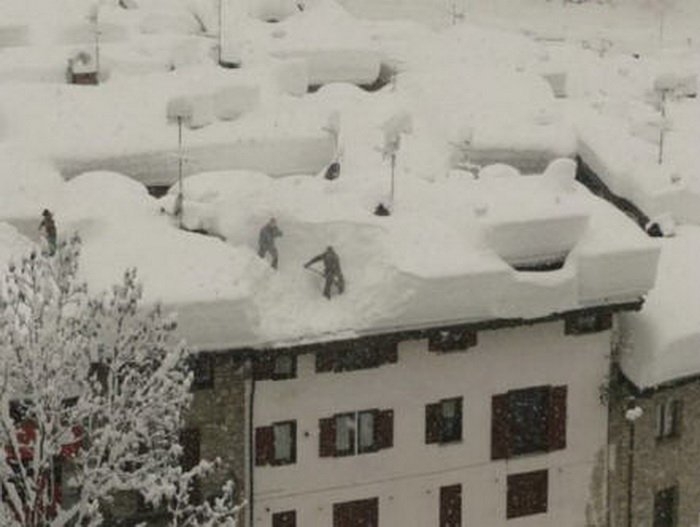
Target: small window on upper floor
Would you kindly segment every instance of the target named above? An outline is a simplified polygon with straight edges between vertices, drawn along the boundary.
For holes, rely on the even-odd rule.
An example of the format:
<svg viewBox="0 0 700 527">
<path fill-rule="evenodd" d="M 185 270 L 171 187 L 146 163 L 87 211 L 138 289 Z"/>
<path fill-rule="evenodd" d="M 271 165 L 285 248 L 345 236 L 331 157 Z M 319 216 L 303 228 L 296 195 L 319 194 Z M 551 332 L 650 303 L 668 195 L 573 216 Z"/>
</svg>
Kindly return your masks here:
<svg viewBox="0 0 700 527">
<path fill-rule="evenodd" d="M 358 340 L 348 344 L 347 348 L 316 352 L 316 373 L 331 372 L 342 372 L 373 368 L 390 363 L 396 363 L 398 359 L 398 343 L 394 341 L 380 341 Z"/>
<path fill-rule="evenodd" d="M 682 404 L 680 400 L 676 399 L 669 399 L 656 405 L 656 436 L 657 440 L 663 440 L 680 436 L 680 431 Z"/>
<path fill-rule="evenodd" d="M 477 332 L 464 329 L 443 329 L 433 331 L 428 334 L 428 351 L 442 353 L 456 351 L 462 351 L 475 346 L 477 343 Z"/>
<path fill-rule="evenodd" d="M 393 447 L 393 410 L 365 410 L 364 411 L 344 413 L 320 420 L 319 425 L 319 457 L 334 457 L 349 456 L 373 452 Z"/>
<path fill-rule="evenodd" d="M 296 421 L 292 420 L 275 423 L 269 426 L 255 428 L 255 462 L 257 466 L 272 465 L 281 465 L 292 464 L 296 462 Z"/>
<path fill-rule="evenodd" d="M 462 440 L 462 404 L 463 398 L 456 398 L 444 399 L 436 403 L 426 405 L 425 420 L 425 440 L 426 444 L 437 443 L 448 443 Z"/>
<path fill-rule="evenodd" d="M 273 513 L 272 518 L 272 527 L 297 527 L 296 516 L 296 510 L 290 510 L 282 512 Z"/>
<path fill-rule="evenodd" d="M 284 351 L 277 352 L 273 351 L 261 352 L 254 357 L 254 376 L 256 380 L 280 380 L 296 378 L 297 374 L 297 356 L 292 353 Z"/>
<path fill-rule="evenodd" d="M 565 316 L 565 335 L 579 335 L 599 332 L 607 330 L 612 327 L 612 313 L 603 313 L 592 311 L 573 313 Z"/>
</svg>

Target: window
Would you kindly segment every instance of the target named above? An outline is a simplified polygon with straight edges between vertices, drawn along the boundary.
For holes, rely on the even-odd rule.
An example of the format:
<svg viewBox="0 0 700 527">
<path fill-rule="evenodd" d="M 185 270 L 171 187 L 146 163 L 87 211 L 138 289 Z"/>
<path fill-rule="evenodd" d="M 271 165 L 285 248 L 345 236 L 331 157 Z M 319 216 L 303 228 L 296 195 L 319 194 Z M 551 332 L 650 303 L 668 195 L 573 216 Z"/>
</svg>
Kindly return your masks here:
<svg viewBox="0 0 700 527">
<path fill-rule="evenodd" d="M 474 331 L 470 331 L 462 329 L 458 330 L 446 330 L 439 330 L 429 333 L 428 338 L 428 349 L 432 352 L 448 352 L 465 350 L 477 344 L 477 333 Z"/>
<path fill-rule="evenodd" d="M 446 443 L 462 440 L 462 397 L 442 400 L 436 403 L 426 405 L 425 426 L 426 444 L 437 443 Z"/>
<path fill-rule="evenodd" d="M 681 404 L 681 400 L 671 399 L 656 405 L 656 438 L 660 440 L 676 437 L 680 434 Z"/>
<path fill-rule="evenodd" d="M 368 453 L 393 447 L 393 410 L 367 410 L 365 411 L 345 413 L 320 420 L 319 449 L 319 457 L 337 457 Z"/>
<path fill-rule="evenodd" d="M 519 455 L 557 450 L 566 448 L 567 386 L 544 386 L 517 390 L 493 396 L 492 407 L 491 459 L 504 459 Z"/>
<path fill-rule="evenodd" d="M 548 499 L 548 474 L 547 470 L 541 470 L 532 472 L 509 475 L 507 478 L 507 519 L 543 513 L 547 513 Z"/>
<path fill-rule="evenodd" d="M 272 527 L 296 527 L 296 511 L 293 510 L 289 511 L 281 512 L 277 513 L 273 513 L 272 518 Z"/>
<path fill-rule="evenodd" d="M 191 386 L 193 390 L 209 389 L 214 387 L 214 369 L 213 358 L 211 355 L 203 353 L 199 353 L 191 357 L 191 367 L 194 376 Z"/>
<path fill-rule="evenodd" d="M 347 348 L 316 352 L 316 373 L 331 372 L 342 372 L 373 368 L 389 363 L 396 363 L 398 359 L 398 343 L 384 339 L 376 340 L 359 339 L 350 343 Z"/>
<path fill-rule="evenodd" d="M 570 335 L 576 335 L 599 332 L 612 328 L 612 313 L 603 313 L 592 311 L 570 314 L 565 317 L 565 334 Z"/>
<path fill-rule="evenodd" d="M 256 466 L 292 464 L 296 462 L 296 421 L 286 421 L 284 422 L 274 423 L 270 426 L 256 428 L 255 439 Z"/>
<path fill-rule="evenodd" d="M 372 498 L 368 499 L 360 500 L 342 503 L 333 504 L 333 527 L 378 527 L 379 512 L 378 507 L 378 498 Z"/>
<path fill-rule="evenodd" d="M 678 491 L 678 487 L 674 486 L 662 490 L 655 493 L 654 500 L 654 508 L 653 527 L 675 527 L 677 523 Z"/>
<path fill-rule="evenodd" d="M 462 527 L 462 488 L 460 484 L 445 486 L 440 488 L 440 504 L 439 527 Z"/>
<path fill-rule="evenodd" d="M 256 380 L 280 380 L 296 378 L 297 374 L 297 359 L 296 355 L 286 352 L 261 352 L 255 357 L 253 365 L 254 371 L 254 376 Z"/>
</svg>

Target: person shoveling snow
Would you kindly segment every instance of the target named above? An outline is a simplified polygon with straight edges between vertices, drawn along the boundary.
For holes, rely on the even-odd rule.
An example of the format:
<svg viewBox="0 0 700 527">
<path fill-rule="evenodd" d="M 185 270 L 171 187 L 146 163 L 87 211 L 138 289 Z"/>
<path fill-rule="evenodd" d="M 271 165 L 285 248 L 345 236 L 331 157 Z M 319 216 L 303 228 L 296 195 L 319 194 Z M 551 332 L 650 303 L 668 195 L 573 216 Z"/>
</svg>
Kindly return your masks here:
<svg viewBox="0 0 700 527">
<path fill-rule="evenodd" d="M 52 214 L 48 209 L 44 209 L 42 213 L 43 218 L 39 226 L 39 229 L 44 236 L 48 247 L 46 251 L 49 256 L 53 256 L 56 252 L 57 238 L 57 232 L 55 222 Z"/>
<path fill-rule="evenodd" d="M 262 259 L 269 253 L 272 259 L 271 265 L 273 269 L 277 269 L 278 265 L 278 251 L 275 244 L 275 238 L 280 237 L 283 235 L 282 231 L 277 227 L 276 220 L 273 216 L 268 222 L 260 231 L 258 245 L 258 254 Z"/>
<path fill-rule="evenodd" d="M 342 294 L 345 289 L 345 281 L 341 270 L 339 258 L 332 246 L 328 246 L 326 251 L 314 257 L 305 264 L 304 268 L 309 269 L 311 265 L 322 260 L 324 267 L 323 273 L 319 272 L 325 279 L 323 294 L 326 298 L 331 299 L 331 289 L 334 284 L 337 288 L 338 294 Z M 318 272 L 312 268 L 311 270 Z"/>
</svg>

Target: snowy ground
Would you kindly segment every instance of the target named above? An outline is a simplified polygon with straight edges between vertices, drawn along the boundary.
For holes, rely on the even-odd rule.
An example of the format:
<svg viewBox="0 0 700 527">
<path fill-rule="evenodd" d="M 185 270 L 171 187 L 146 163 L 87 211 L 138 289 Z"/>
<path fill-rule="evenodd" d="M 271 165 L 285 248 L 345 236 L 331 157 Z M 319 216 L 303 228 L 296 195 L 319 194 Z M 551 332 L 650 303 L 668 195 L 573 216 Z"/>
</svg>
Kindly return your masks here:
<svg viewBox="0 0 700 527">
<path fill-rule="evenodd" d="M 556 311 L 643 294 L 652 285 L 657 247 L 623 218 L 563 176 L 520 176 L 542 173 L 553 159 L 582 155 L 616 194 L 628 198 L 651 217 L 670 213 L 678 223 L 700 223 L 699 158 L 698 98 L 680 97 L 693 92 L 699 68 L 700 7 L 689 0 L 678 0 L 663 18 L 645 3 L 622 0 L 576 4 L 542 0 L 380 0 L 342 0 L 351 15 L 329 0 L 309 0 L 303 13 L 284 3 L 259 2 L 249 9 L 234 1 L 225 1 L 224 49 L 219 50 L 217 3 L 204 0 L 141 0 L 129 11 L 104 1 L 99 9 L 101 84 L 95 87 L 65 85 L 65 61 L 77 51 L 95 48 L 88 0 L 73 0 L 55 14 L 38 0 L 7 0 L 0 8 L 0 215 L 20 231 L 3 226 L 3 259 L 26 246 L 25 235 L 36 240 L 36 217 L 45 206 L 56 211 L 61 233 L 77 228 L 85 239 L 85 274 L 96 288 L 104 288 L 127 265 L 138 265 L 149 296 L 178 307 L 190 337 L 203 346 L 261 342 L 433 321 L 446 317 L 542 316 Z M 178 231 L 171 217 L 173 194 L 158 202 L 117 174 L 79 175 L 87 171 L 117 171 L 147 185 L 171 184 L 177 179 L 178 127 L 167 117 L 174 101 L 186 105 L 191 115 L 184 128 L 185 219 L 189 228 L 204 229 L 226 240 Z M 329 303 L 319 295 L 320 280 L 300 265 L 330 243 L 339 248 L 349 285 L 347 294 Z M 255 255 L 257 230 L 274 214 L 286 233 L 280 241 L 281 271 L 275 274 Z M 380 201 L 390 206 L 389 162 L 380 152 L 396 123 L 402 125 L 392 217 L 379 219 L 371 213 Z M 509 263 L 564 254 L 570 255 L 563 270 L 544 274 L 516 273 Z M 668 98 L 663 121 L 653 83 L 671 72 L 685 92 Z M 319 175 L 335 156 L 342 161 L 341 179 L 328 183 Z M 363 90 L 380 75 L 380 64 L 396 75 L 379 92 Z M 527 227 L 551 230 L 552 246 L 537 246 Z M 658 164 L 659 125 L 665 126 L 663 164 Z M 240 61 L 240 69 L 219 69 L 217 59 Z M 329 129 L 339 128 L 337 149 Z M 498 162 L 517 168 L 484 168 Z M 307 95 L 307 86 L 325 85 Z M 217 324 L 228 328 L 216 336 Z"/>
</svg>

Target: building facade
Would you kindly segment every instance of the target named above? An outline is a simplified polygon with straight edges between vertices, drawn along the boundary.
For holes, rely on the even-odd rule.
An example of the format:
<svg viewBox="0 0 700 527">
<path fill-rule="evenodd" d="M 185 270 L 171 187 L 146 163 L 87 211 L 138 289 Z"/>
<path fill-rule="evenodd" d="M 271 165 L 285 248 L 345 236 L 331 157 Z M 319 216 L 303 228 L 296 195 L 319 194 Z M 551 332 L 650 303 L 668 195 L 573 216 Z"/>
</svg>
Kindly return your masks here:
<svg viewBox="0 0 700 527">
<path fill-rule="evenodd" d="M 612 399 L 610 415 L 610 526 L 615 527 L 629 525 L 651 527 L 696 527 L 700 521 L 700 490 L 697 465 L 700 455 L 700 380 L 696 377 L 666 384 L 653 389 L 640 390 L 621 373 L 617 371 L 618 394 Z M 636 419 L 626 411 L 631 407 L 641 409 Z"/>
</svg>

